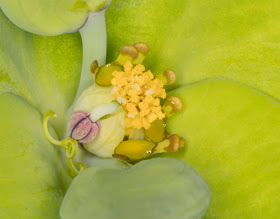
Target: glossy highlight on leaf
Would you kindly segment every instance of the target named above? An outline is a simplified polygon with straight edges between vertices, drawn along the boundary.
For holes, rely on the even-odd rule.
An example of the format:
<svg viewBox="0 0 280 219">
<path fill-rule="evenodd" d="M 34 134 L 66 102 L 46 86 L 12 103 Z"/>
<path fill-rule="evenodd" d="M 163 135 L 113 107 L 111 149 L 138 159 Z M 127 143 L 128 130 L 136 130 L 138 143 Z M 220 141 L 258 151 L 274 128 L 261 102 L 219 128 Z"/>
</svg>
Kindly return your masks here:
<svg viewBox="0 0 280 219">
<path fill-rule="evenodd" d="M 145 218 L 149 219 L 160 218 L 166 219 L 173 218 L 201 218 L 204 214 L 207 208 L 210 197 L 210 192 L 207 185 L 197 172 L 188 165 L 183 162 L 174 159 L 166 158 L 159 158 L 140 162 L 129 169 L 105 168 L 100 168 L 93 167 L 85 170 L 75 178 L 67 192 L 60 210 L 60 215 L 62 219 L 81 218 L 94 218 L 105 219 L 109 218 L 122 219 L 134 218 L 139 219 Z"/>
</svg>

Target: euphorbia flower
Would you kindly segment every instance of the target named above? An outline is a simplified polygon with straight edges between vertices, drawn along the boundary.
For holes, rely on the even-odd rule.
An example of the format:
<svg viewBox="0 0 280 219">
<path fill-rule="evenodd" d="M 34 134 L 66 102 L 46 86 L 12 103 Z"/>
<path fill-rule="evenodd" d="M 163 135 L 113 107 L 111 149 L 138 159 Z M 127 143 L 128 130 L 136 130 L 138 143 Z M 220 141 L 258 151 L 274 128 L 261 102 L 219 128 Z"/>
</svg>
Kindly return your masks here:
<svg viewBox="0 0 280 219">
<path fill-rule="evenodd" d="M 114 60 L 122 45 L 145 40 L 152 49 L 150 57 L 145 65 L 154 72 L 160 72 L 168 66 L 177 72 L 180 88 L 168 94 L 180 96 L 186 108 L 168 123 L 168 129 L 183 136 L 187 141 L 187 149 L 174 156 L 190 164 L 201 173 L 211 188 L 212 197 L 206 218 L 250 217 L 252 218 L 277 217 L 279 212 L 279 147 L 280 143 L 279 134 L 280 124 L 279 85 L 278 38 L 278 1 L 270 2 L 259 0 L 254 2 L 228 1 L 167 1 L 163 0 L 155 1 L 146 0 L 129 2 L 118 0 L 114 0 L 107 13 L 108 35 L 108 53 L 109 61 Z M 40 113 L 19 98 L 6 93 L 0 97 L 1 111 L 0 117 L 9 125 L 1 126 L 1 146 L 4 145 L 1 155 L 1 173 L 10 174 L 10 178 L 1 178 L 7 194 L 12 194 L 14 187 L 19 191 L 25 191 L 26 203 L 30 202 L 30 191 L 41 191 L 40 197 L 48 197 L 49 205 L 22 205 L 14 202 L 18 197 L 0 196 L 0 205 L 5 215 L 15 213 L 11 209 L 15 205 L 24 212 L 27 207 L 34 209 L 31 216 L 51 215 L 55 217 L 67 184 L 61 184 L 65 167 L 57 168 L 61 164 L 52 145 L 47 142 L 40 131 Z M 60 114 L 56 108 L 64 108 L 59 112 L 65 112 L 75 95 L 72 88 L 77 88 L 81 54 L 80 47 L 68 48 L 69 44 L 75 46 L 80 38 L 76 35 L 65 35 L 55 39 L 45 39 L 61 46 L 60 50 L 51 49 L 50 58 L 36 47 L 36 51 L 29 50 L 24 53 L 42 62 L 34 67 L 34 63 L 23 61 L 19 66 L 19 62 L 27 57 L 16 54 L 25 47 L 16 45 L 27 39 L 26 47 L 38 46 L 40 38 L 36 36 L 34 45 L 30 40 L 33 36 L 22 32 L 7 22 L 6 18 L 1 14 L 1 43 L 0 63 L 3 74 L 1 78 L 1 90 L 14 92 L 24 97 L 43 114 L 50 108 Z M 87 174 L 83 174 L 61 210 L 64 216 L 66 206 L 72 206 L 74 211 L 65 217 L 84 212 L 92 207 L 90 203 L 86 203 L 81 211 L 75 211 L 74 207 L 78 202 L 70 202 L 71 198 L 78 198 L 78 183 L 82 183 L 86 187 L 88 182 Z M 42 77 L 41 68 L 46 68 L 45 60 L 54 60 L 55 66 L 59 63 L 59 79 L 46 82 L 48 77 Z M 121 189 L 126 183 L 120 180 L 120 185 L 114 182 L 112 190 L 108 190 L 108 194 L 118 194 L 119 200 L 124 197 Z M 30 187 L 19 185 L 12 177 L 18 177 L 23 181 L 30 179 L 41 181 L 41 185 L 30 183 Z M 44 176 L 38 176 L 37 169 L 48 166 L 51 161 L 51 167 Z M 102 182 L 117 179 L 101 173 L 97 178 Z M 94 194 L 103 195 L 92 189 L 89 194 L 85 189 L 80 192 L 87 197 L 94 198 Z M 117 217 L 119 214 L 112 214 L 107 209 L 99 213 L 108 217 Z M 33 171 L 26 171 L 23 161 L 30 167 L 33 163 L 31 159 L 35 159 Z M 22 69 L 28 69 L 30 77 L 21 77 Z M 33 145 L 37 145 L 38 153 L 34 154 L 28 150 Z M 46 85 L 44 89 L 37 85 L 42 78 Z M 115 206 L 103 199 L 102 206 Z M 101 161 L 102 165 L 113 166 L 110 161 Z M 91 169 L 88 177 L 95 177 L 95 170 Z M 46 203 L 45 199 L 38 200 L 34 198 L 36 203 Z M 18 132 L 19 127 L 24 127 L 25 132 Z M 96 160 L 89 156 L 90 161 L 96 164 Z M 110 174 L 114 175 L 116 171 L 109 170 Z M 63 65 L 68 58 L 70 63 Z M 69 39 L 64 44 L 62 39 Z M 30 75 L 38 77 L 33 79 Z M 19 154 L 14 154 L 15 149 Z M 39 140 L 42 145 L 38 146 Z"/>
</svg>

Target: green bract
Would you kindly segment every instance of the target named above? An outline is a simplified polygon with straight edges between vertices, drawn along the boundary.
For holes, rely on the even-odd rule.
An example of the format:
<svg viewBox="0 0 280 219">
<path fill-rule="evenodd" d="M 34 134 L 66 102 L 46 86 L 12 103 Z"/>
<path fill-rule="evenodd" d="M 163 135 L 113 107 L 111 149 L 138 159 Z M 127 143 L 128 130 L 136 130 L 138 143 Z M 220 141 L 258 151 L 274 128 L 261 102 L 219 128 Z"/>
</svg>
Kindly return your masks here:
<svg viewBox="0 0 280 219">
<path fill-rule="evenodd" d="M 108 62 L 116 57 L 119 47 L 123 45 L 140 41 L 146 42 L 151 48 L 149 58 L 144 61 L 145 66 L 154 73 L 159 73 L 168 67 L 177 73 L 177 85 L 184 85 L 208 78 L 217 77 L 225 78 L 243 83 L 262 91 L 280 101 L 280 63 L 276 57 L 279 57 L 280 21 L 279 11 L 280 7 L 278 0 L 273 0 L 268 3 L 264 0 L 255 0 L 253 4 L 251 0 L 237 0 L 227 1 L 223 0 L 209 1 L 185 0 L 159 0 L 155 1 L 149 0 L 136 0 L 132 1 L 114 0 L 106 12 L 108 39 Z"/>
<path fill-rule="evenodd" d="M 60 214 L 62 218 L 94 218 L 105 219 L 109 218 L 124 219 L 132 218 L 139 219 L 145 218 L 149 219 L 160 218 L 201 218 L 204 214 L 208 205 L 210 196 L 210 192 L 206 183 L 197 173 L 197 172 L 188 165 L 183 162 L 174 159 L 166 158 L 159 158 L 147 161 L 143 161 L 128 169 L 106 168 L 98 168 L 94 167 L 87 169 L 76 177 L 68 190 L 61 207 Z"/>
<path fill-rule="evenodd" d="M 203 177 L 209 185 L 212 193 L 210 205 L 206 218 L 240 218 L 277 218 L 279 214 L 280 198 L 277 194 L 280 190 L 280 146 L 279 132 L 280 128 L 280 103 L 255 90 L 239 84 L 223 80 L 208 80 L 181 88 L 171 93 L 181 98 L 185 107 L 182 112 L 175 115 L 168 120 L 168 131 L 177 133 L 185 138 L 188 143 L 188 150 L 183 155 L 183 160 L 195 168 Z"/>
<path fill-rule="evenodd" d="M 65 114 L 74 99 L 79 83 L 82 61 L 81 39 L 78 34 L 71 34 L 54 37 L 43 37 L 31 34 L 21 30 L 10 22 L 0 10 L 0 115 L 1 119 L 0 130 L 0 147 L 1 155 L 0 182 L 1 187 L 0 208 L 0 218 L 21 217 L 25 215 L 29 218 L 58 218 L 58 211 L 65 192 L 70 182 L 67 164 L 64 165 L 65 159 L 54 146 L 47 141 L 42 131 L 42 115 L 51 107 L 58 115 L 58 119 L 55 123 L 53 136 L 64 136 Z M 96 30 L 95 38 L 92 38 L 96 44 L 90 45 L 91 49 L 98 53 L 92 58 L 104 59 L 105 51 L 102 41 L 106 41 L 106 37 L 99 40 L 99 34 Z M 105 25 L 103 20 L 100 24 L 99 31 L 103 32 Z"/>
<path fill-rule="evenodd" d="M 63 33 L 76 31 L 84 25 L 87 20 L 88 14 L 90 12 L 98 11 L 104 7 L 108 1 L 106 0 L 46 0 L 48 1 L 42 0 L 0 0 L 0 5 L 2 9 L 9 19 L 15 24 L 21 28 L 25 30 L 36 34 L 45 35 L 58 35 Z"/>
<path fill-rule="evenodd" d="M 74 99 L 80 76 L 82 57 L 81 40 L 77 34 L 67 35 L 63 35 L 55 37 L 44 37 L 31 34 L 19 29 L 8 20 L 1 10 L 0 13 L 0 94 L 6 92 L 12 92 L 21 95 L 42 113 L 45 113 L 49 108 L 53 109 L 60 117 L 58 122 L 62 123 L 65 112 L 71 104 Z M 63 133 L 62 129 L 59 134 Z"/>
<path fill-rule="evenodd" d="M 21 98 L 12 94 L 2 94 L 0 97 L 0 119 L 1 123 L 0 128 L 0 186 L 1 193 L 0 200 L 0 218 L 21 218 L 23 215 L 27 218 L 58 218 L 58 211 L 64 195 L 68 186 L 71 181 L 67 171 L 67 166 L 63 165 L 61 153 L 49 143 L 45 138 L 41 128 L 41 117 L 39 112 Z"/>
</svg>

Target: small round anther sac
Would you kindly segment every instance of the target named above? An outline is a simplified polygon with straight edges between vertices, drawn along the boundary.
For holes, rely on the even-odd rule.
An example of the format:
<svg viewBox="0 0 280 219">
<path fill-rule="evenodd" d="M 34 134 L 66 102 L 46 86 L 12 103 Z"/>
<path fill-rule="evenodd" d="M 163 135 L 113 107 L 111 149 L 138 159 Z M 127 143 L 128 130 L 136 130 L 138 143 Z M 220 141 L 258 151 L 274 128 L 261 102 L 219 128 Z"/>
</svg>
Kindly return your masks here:
<svg viewBox="0 0 280 219">
<path fill-rule="evenodd" d="M 170 85 L 177 83 L 176 82 L 176 74 L 173 70 L 167 69 L 169 70 L 166 70 L 163 74 L 166 79 L 167 83 L 165 84 Z"/>
<path fill-rule="evenodd" d="M 166 151 L 170 153 L 174 153 L 178 151 L 179 150 L 181 145 L 180 146 L 181 141 L 180 136 L 179 136 L 175 134 L 172 135 L 168 137 L 168 138 L 170 142 L 170 143 L 169 147 L 165 148 Z"/>
<path fill-rule="evenodd" d="M 180 137 L 180 141 L 179 146 L 180 149 L 184 147 L 186 143 L 185 139 L 182 137 Z"/>
<path fill-rule="evenodd" d="M 149 47 L 146 43 L 138 42 L 139 43 L 135 43 L 133 46 L 137 49 L 139 53 L 142 53 L 145 57 L 149 52 L 150 51 Z"/>
<path fill-rule="evenodd" d="M 127 46 L 123 46 L 121 49 L 121 55 L 126 55 L 132 57 L 134 59 L 136 59 L 138 56 L 138 51 L 135 47 L 130 45 L 125 45 Z"/>
<path fill-rule="evenodd" d="M 166 115 L 166 117 L 170 117 L 171 116 L 175 113 L 177 113 L 181 111 L 183 107 L 183 104 L 180 98 L 175 96 L 169 96 L 166 100 L 163 107 L 163 111 Z"/>
<path fill-rule="evenodd" d="M 98 62 L 99 61 L 95 60 L 91 63 L 90 70 L 92 74 L 96 74 L 97 71 L 99 66 L 98 67 Z"/>
</svg>

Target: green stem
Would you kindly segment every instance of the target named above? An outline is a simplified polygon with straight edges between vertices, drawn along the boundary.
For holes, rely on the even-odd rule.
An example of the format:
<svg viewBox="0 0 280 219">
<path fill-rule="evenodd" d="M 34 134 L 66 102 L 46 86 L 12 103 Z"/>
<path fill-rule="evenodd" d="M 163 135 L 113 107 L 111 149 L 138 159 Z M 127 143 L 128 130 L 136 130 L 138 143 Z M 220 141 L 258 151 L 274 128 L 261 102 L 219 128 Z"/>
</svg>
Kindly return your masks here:
<svg viewBox="0 0 280 219">
<path fill-rule="evenodd" d="M 86 24 L 80 31 L 81 36 L 83 45 L 83 62 L 82 69 L 79 86 L 77 92 L 75 99 L 72 106 L 69 110 L 71 113 L 77 100 L 84 90 L 88 88 L 89 86 L 93 84 L 93 76 L 90 71 L 90 66 L 93 60 L 97 60 L 99 65 L 100 66 L 105 64 L 106 60 L 106 47 L 107 41 L 106 32 L 105 15 L 105 11 L 97 13 L 91 13 Z"/>
</svg>

